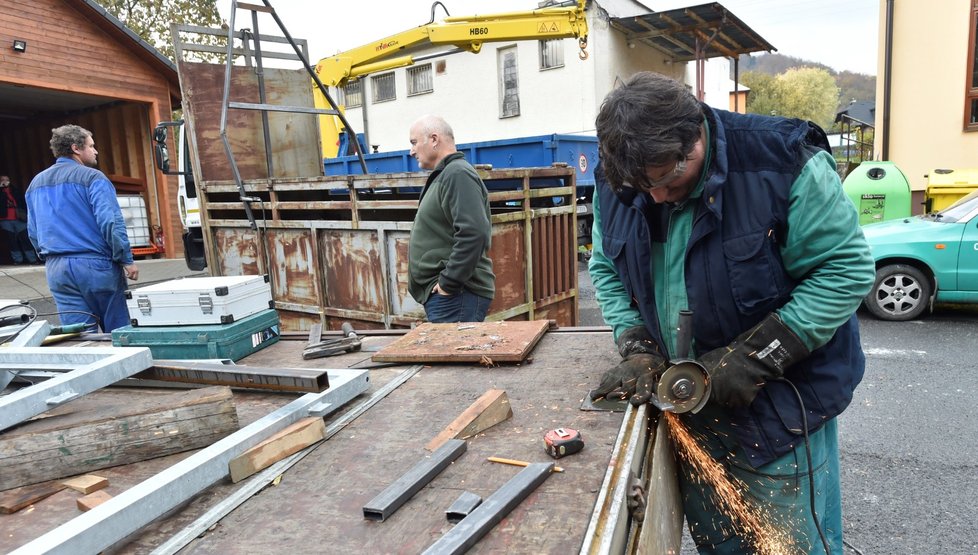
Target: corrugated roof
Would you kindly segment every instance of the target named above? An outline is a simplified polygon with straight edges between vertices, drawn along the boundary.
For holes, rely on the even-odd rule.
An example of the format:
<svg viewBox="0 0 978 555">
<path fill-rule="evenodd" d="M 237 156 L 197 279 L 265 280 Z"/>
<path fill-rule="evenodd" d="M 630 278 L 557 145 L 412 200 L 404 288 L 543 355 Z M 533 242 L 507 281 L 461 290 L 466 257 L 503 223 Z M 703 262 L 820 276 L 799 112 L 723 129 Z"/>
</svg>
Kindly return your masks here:
<svg viewBox="0 0 978 555">
<path fill-rule="evenodd" d="M 610 19 L 612 27 L 624 33 L 629 41 L 644 43 L 661 51 L 675 61 L 687 61 L 717 57 L 735 58 L 742 54 L 763 51 L 776 51 L 775 47 L 719 3 L 705 4 L 634 16 Z M 697 52 L 697 40 L 701 45 L 702 53 Z"/>
</svg>

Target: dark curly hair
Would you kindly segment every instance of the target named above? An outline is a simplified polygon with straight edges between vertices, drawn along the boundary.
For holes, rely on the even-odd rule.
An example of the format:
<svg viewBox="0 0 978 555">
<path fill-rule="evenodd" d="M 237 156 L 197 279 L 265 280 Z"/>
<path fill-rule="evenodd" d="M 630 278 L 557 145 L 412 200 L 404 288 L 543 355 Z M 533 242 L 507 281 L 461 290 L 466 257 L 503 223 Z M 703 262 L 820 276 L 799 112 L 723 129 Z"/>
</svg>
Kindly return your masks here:
<svg viewBox="0 0 978 555">
<path fill-rule="evenodd" d="M 682 159 L 691 151 L 699 137 L 704 117 L 703 108 L 693 95 L 682 83 L 660 74 L 651 72 L 638 72 L 606 96 L 595 121 L 603 170 L 610 186 L 617 191 L 624 186 L 647 187 L 648 179 L 646 171 L 649 166 L 659 166 Z"/>
<path fill-rule="evenodd" d="M 72 145 L 83 147 L 88 137 L 92 136 L 91 132 L 77 125 L 67 124 L 52 130 L 52 137 L 50 141 L 50 147 L 52 152 L 55 157 L 71 157 L 73 153 L 72 149 Z"/>
</svg>

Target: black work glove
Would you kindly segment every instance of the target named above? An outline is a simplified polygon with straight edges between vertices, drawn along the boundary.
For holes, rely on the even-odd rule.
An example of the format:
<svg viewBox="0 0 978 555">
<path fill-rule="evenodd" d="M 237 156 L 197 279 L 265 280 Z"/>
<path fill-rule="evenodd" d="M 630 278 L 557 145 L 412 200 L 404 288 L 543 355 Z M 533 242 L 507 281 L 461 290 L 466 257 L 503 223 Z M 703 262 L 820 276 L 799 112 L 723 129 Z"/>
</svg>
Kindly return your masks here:
<svg viewBox="0 0 978 555">
<path fill-rule="evenodd" d="M 631 405 L 640 405 L 649 401 L 654 385 L 666 367 L 666 360 L 661 354 L 656 344 L 644 326 L 637 326 L 625 330 L 618 339 L 618 348 L 623 360 L 614 368 L 605 372 L 598 387 L 591 391 L 590 395 L 592 400 L 604 397 L 612 399 L 624 399 L 630 396 Z"/>
<path fill-rule="evenodd" d="M 710 400 L 728 408 L 740 408 L 749 406 L 766 382 L 782 377 L 785 370 L 793 364 L 807 357 L 811 353 L 804 344 L 781 320 L 775 313 L 771 313 L 756 326 L 737 337 L 730 345 L 708 352 L 699 359 L 709 372 L 712 384 Z"/>
</svg>

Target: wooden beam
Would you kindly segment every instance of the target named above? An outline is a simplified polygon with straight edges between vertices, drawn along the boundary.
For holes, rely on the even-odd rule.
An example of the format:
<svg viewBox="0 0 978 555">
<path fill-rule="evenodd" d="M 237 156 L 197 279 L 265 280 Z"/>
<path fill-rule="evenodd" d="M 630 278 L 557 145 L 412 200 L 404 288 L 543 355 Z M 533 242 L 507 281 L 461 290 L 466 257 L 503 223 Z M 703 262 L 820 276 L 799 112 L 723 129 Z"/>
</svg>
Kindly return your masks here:
<svg viewBox="0 0 978 555">
<path fill-rule="evenodd" d="M 62 485 L 86 495 L 109 486 L 109 480 L 100 476 L 90 474 L 72 478 L 62 481 Z"/>
<path fill-rule="evenodd" d="M 65 485 L 57 481 L 47 482 L 14 489 L 3 492 L 0 496 L 0 513 L 7 514 L 11 514 L 65 489 Z"/>
<path fill-rule="evenodd" d="M 0 435 L 0 490 L 91 472 L 103 468 L 140 461 L 208 446 L 238 429 L 237 417 L 230 389 L 226 387 L 211 387 L 176 393 L 160 394 L 149 391 L 100 391 L 90 394 L 43 414 L 43 418 L 27 422 Z"/>
<path fill-rule="evenodd" d="M 325 423 L 321 417 L 308 417 L 298 421 L 236 457 L 229 462 L 229 469 L 232 482 L 236 483 L 301 450 L 325 438 Z"/>
<path fill-rule="evenodd" d="M 435 451 L 443 444 L 450 439 L 464 439 L 472 436 L 512 417 L 513 412 L 505 390 L 490 389 L 479 398 L 462 413 L 447 427 L 428 443 L 425 448 L 430 451 Z"/>
</svg>

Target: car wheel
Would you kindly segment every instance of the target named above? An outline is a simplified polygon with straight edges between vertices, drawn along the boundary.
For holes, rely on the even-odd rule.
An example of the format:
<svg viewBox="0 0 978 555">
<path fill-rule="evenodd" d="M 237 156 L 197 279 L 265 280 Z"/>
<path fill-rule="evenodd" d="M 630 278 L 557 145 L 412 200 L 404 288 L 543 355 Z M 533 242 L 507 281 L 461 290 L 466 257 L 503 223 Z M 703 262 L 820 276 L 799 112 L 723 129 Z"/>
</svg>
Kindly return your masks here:
<svg viewBox="0 0 978 555">
<path fill-rule="evenodd" d="M 881 267 L 877 272 L 873 288 L 864 300 L 869 311 L 878 318 L 891 321 L 907 321 L 918 317 L 927 309 L 931 295 L 931 287 L 930 282 L 923 272 L 913 266 L 898 264 Z"/>
</svg>

